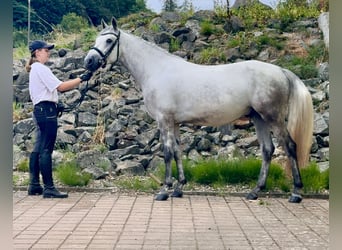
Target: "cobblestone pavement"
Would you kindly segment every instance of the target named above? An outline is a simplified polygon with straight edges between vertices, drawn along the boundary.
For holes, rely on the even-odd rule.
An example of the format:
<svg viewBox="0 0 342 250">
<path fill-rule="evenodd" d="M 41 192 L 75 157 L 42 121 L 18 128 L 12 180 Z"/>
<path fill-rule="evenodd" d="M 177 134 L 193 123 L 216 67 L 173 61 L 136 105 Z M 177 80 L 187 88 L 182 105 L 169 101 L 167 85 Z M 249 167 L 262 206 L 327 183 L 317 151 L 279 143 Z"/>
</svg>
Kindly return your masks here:
<svg viewBox="0 0 342 250">
<path fill-rule="evenodd" d="M 159 249 L 206 249 L 315 249 L 320 250 L 329 248 L 329 200 L 321 199 L 304 199 L 301 204 L 292 204 L 281 198 L 262 198 L 257 201 L 247 201 L 243 197 L 219 196 L 186 195 L 182 198 L 173 198 L 162 202 L 153 200 L 153 195 L 126 195 L 108 192 L 92 193 L 71 192 L 68 199 L 44 199 L 40 196 L 27 196 L 27 192 L 19 191 L 13 193 L 13 235 L 14 249 Z"/>
</svg>

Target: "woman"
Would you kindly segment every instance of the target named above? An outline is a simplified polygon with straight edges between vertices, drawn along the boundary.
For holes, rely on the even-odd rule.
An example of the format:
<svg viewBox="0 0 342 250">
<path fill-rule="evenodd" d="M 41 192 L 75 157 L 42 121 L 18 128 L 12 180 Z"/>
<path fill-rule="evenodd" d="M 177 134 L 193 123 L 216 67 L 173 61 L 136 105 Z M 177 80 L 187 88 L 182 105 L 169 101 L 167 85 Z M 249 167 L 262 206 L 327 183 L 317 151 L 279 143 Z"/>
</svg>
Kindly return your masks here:
<svg viewBox="0 0 342 250">
<path fill-rule="evenodd" d="M 52 154 L 57 134 L 57 113 L 58 91 L 63 92 L 75 88 L 83 81 L 89 80 L 92 76 L 92 72 L 87 72 L 81 75 L 77 78 L 66 81 L 60 81 L 45 64 L 49 58 L 49 51 L 54 48 L 54 45 L 49 45 L 45 42 L 40 40 L 36 40 L 30 43 L 29 48 L 31 53 L 31 57 L 25 68 L 29 74 L 29 93 L 34 106 L 33 117 L 37 127 L 37 133 L 35 145 L 29 160 L 29 167 L 30 181 L 28 191 L 28 195 L 39 195 L 43 194 L 43 198 L 67 198 L 69 194 L 60 192 L 54 187 L 52 172 Z M 39 176 L 41 172 L 44 188 L 40 185 Z"/>
</svg>

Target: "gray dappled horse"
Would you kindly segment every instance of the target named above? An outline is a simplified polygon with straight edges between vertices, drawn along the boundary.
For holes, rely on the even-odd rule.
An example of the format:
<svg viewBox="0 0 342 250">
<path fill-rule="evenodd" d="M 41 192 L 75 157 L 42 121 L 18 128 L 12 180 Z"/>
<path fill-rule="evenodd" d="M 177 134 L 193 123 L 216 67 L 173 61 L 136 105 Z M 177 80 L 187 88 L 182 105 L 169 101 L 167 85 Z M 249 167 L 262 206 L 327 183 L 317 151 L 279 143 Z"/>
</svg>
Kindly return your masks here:
<svg viewBox="0 0 342 250">
<path fill-rule="evenodd" d="M 137 83 L 141 88 L 145 104 L 149 113 L 157 122 L 163 144 L 166 169 L 164 185 L 156 196 L 156 200 L 166 200 L 173 185 L 171 175 L 171 162 L 173 158 L 176 162 L 178 173 L 178 181 L 172 193 L 172 197 L 182 197 L 183 193 L 182 189 L 186 181 L 183 170 L 179 136 L 179 123 L 189 123 L 197 125 L 218 126 L 227 124 L 243 116 L 248 116 L 254 123 L 262 154 L 262 165 L 257 185 L 248 195 L 247 199 L 253 200 L 258 198 L 258 192 L 265 187 L 271 159 L 275 148 L 272 142 L 271 133 L 278 138 L 279 143 L 283 146 L 292 170 L 294 189 L 288 201 L 299 203 L 302 199 L 300 192 L 303 185 L 298 167 L 305 166 L 308 162 L 312 140 L 313 122 L 313 108 L 311 96 L 303 82 L 292 72 L 274 65 L 254 60 L 230 64 L 212 66 L 195 64 L 173 55 L 151 43 L 117 28 L 117 21 L 113 18 L 110 26 L 102 21 L 103 29 L 96 38 L 95 45 L 91 48 L 86 57 L 84 63 L 88 70 L 95 71 L 102 66 L 109 68 L 119 60 L 131 73 Z"/>
</svg>

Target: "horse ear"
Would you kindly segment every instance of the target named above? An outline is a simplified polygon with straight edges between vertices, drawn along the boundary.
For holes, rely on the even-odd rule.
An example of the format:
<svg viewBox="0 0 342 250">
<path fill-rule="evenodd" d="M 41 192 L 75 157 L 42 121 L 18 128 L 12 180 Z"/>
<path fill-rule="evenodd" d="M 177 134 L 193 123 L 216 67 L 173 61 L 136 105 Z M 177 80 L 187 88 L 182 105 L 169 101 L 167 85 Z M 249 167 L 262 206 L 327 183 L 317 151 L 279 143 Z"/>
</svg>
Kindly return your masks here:
<svg viewBox="0 0 342 250">
<path fill-rule="evenodd" d="M 118 29 L 117 24 L 117 19 L 116 21 L 115 17 L 112 17 L 112 25 L 115 31 Z"/>
<path fill-rule="evenodd" d="M 109 26 L 107 24 L 104 20 L 105 19 L 101 19 L 101 22 L 103 29 Z"/>
</svg>

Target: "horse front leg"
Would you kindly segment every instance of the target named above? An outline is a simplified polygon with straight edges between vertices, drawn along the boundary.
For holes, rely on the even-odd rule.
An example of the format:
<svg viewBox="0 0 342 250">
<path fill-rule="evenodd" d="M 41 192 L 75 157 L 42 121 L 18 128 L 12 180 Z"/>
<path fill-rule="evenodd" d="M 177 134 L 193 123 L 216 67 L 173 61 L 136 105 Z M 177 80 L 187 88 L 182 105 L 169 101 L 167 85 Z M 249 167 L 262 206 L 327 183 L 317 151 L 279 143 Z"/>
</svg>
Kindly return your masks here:
<svg viewBox="0 0 342 250">
<path fill-rule="evenodd" d="M 258 193 L 266 187 L 266 182 L 269 170 L 271 159 L 274 149 L 273 143 L 272 146 L 269 148 L 265 147 L 267 146 L 262 145 L 262 165 L 259 176 L 258 180 L 257 185 L 247 196 L 246 198 L 249 200 L 256 200 L 258 197 Z"/>
<path fill-rule="evenodd" d="M 179 128 L 178 126 L 175 130 L 176 138 L 174 146 L 174 157 L 176 162 L 178 173 L 178 181 L 176 186 L 171 196 L 173 197 L 180 198 L 183 196 L 183 187 L 186 183 L 186 179 L 184 173 L 182 161 L 180 142 L 179 133 Z"/>
<path fill-rule="evenodd" d="M 162 201 L 167 200 L 169 197 L 169 191 L 173 184 L 172 181 L 172 169 L 171 162 L 174 156 L 174 153 L 172 145 L 172 141 L 174 137 L 172 130 L 168 129 L 164 129 L 164 127 L 160 127 L 161 135 L 161 137 L 163 144 L 164 161 L 165 165 L 165 179 L 163 187 L 161 189 L 157 195 L 156 194 L 155 200 Z"/>
<path fill-rule="evenodd" d="M 171 150 L 170 147 L 166 146 L 164 146 L 164 152 L 165 172 L 165 179 L 163 187 L 162 187 L 157 195 L 156 194 L 155 200 L 163 201 L 168 199 L 169 197 L 169 189 L 172 188 L 172 168 L 171 164 L 172 156 L 173 155 Z"/>
<path fill-rule="evenodd" d="M 255 112 L 252 117 L 253 122 L 255 126 L 258 139 L 261 147 L 262 157 L 262 164 L 257 184 L 257 186 L 245 197 L 249 200 L 256 200 L 258 197 L 258 193 L 266 187 L 266 182 L 273 153 L 274 153 L 275 148 L 273 144 L 270 130 L 268 124 L 263 120 L 259 114 Z"/>
</svg>

